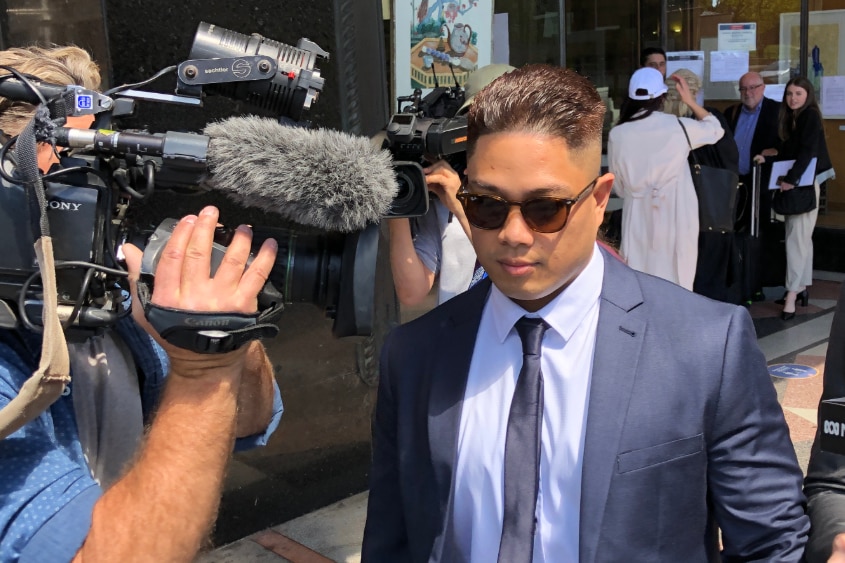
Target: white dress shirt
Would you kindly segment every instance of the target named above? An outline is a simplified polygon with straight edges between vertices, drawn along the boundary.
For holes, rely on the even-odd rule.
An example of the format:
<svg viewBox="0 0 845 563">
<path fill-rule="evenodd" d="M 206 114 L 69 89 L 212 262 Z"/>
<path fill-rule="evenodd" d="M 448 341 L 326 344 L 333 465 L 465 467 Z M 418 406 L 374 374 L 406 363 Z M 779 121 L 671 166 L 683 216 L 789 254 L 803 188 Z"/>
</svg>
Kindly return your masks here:
<svg viewBox="0 0 845 563">
<path fill-rule="evenodd" d="M 515 322 L 524 315 L 541 317 L 549 326 L 543 339 L 541 365 L 544 384 L 544 405 L 542 426 L 539 491 L 536 512 L 538 524 L 535 538 L 534 563 L 578 561 L 579 547 L 579 520 L 585 427 L 604 266 L 602 254 L 596 246 L 589 264 L 560 295 L 535 314 L 529 314 L 494 287 L 483 311 L 468 378 L 459 429 L 453 516 L 455 540 L 467 560 L 476 563 L 489 563 L 497 560 L 503 521 L 504 473 L 503 463 L 509 409 L 522 362 L 522 341 L 514 329 Z"/>
</svg>

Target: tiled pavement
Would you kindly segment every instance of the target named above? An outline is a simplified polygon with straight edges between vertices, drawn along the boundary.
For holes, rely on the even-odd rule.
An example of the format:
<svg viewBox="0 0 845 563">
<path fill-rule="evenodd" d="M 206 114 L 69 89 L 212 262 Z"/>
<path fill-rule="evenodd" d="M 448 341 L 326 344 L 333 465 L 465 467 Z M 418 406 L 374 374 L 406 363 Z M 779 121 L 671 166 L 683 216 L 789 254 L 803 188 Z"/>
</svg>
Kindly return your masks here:
<svg viewBox="0 0 845 563">
<path fill-rule="evenodd" d="M 825 356 L 833 313 L 845 275 L 816 272 L 808 307 L 799 307 L 795 318 L 787 322 L 780 320 L 780 307 L 771 302 L 782 295 L 783 288 L 767 288 L 767 301 L 752 304 L 750 310 L 758 336 L 758 341 L 769 365 L 789 363 L 809 366 L 817 370 L 818 374 L 802 379 L 772 378 L 780 400 L 800 464 L 805 470 L 816 428 L 817 404 L 821 395 Z M 200 557 L 197 563 L 328 563 L 332 562 L 357 563 L 360 559 L 360 541 L 363 531 L 367 494 L 362 493 L 325 508 L 219 548 Z"/>
<path fill-rule="evenodd" d="M 805 470 L 816 429 L 817 406 L 822 390 L 825 357 L 833 314 L 840 291 L 840 285 L 845 275 L 816 272 L 814 283 L 810 290 L 810 302 L 808 307 L 799 307 L 795 318 L 787 322 L 779 320 L 780 306 L 774 304 L 771 300 L 752 304 L 751 311 L 757 330 L 760 345 L 770 366 L 785 363 L 800 364 L 816 369 L 818 373 L 811 377 L 796 379 L 773 378 L 799 461 Z M 772 299 L 780 297 L 781 290 L 766 293 Z"/>
</svg>

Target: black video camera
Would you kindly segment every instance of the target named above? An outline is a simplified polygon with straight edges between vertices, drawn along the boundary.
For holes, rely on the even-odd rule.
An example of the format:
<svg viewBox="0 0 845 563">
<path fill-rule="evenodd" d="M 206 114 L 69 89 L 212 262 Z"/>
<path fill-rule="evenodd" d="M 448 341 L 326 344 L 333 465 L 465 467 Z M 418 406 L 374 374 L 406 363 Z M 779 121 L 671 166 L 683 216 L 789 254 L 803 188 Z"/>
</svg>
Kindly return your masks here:
<svg viewBox="0 0 845 563">
<path fill-rule="evenodd" d="M 399 112 L 392 116 L 385 130 L 386 138 L 384 145 L 394 157 L 394 168 L 399 189 L 389 213 L 389 217 L 413 217 L 423 215 L 428 211 L 429 195 L 421 164 L 446 159 L 459 174 L 466 168 L 466 117 L 455 115 L 464 102 L 464 91 L 457 86 L 451 88 L 437 87 L 423 99 L 418 88 L 411 97 L 399 97 Z M 405 102 L 410 102 L 410 106 L 400 107 Z"/>
<path fill-rule="evenodd" d="M 190 59 L 165 71 L 178 70 L 177 95 L 166 95 L 136 89 L 159 77 L 165 70 L 142 84 L 116 88 L 102 94 L 76 86 L 53 86 L 16 73 L 0 76 L 0 97 L 36 104 L 46 101 L 54 123 L 68 116 L 93 115 L 96 128 L 108 127 L 113 131 L 64 129 L 57 145 L 82 148 L 62 152 L 59 163 L 41 177 L 56 262 L 59 314 L 64 326 L 94 329 L 111 325 L 129 312 L 121 246 L 127 240 L 145 245 L 156 230 L 155 226 L 134 224 L 128 217 L 129 206 L 152 198 L 156 189 L 165 188 L 200 193 L 199 184 L 207 174 L 205 154 L 209 138 L 191 133 L 154 134 L 116 130 L 112 120 L 133 116 L 136 101 L 164 102 L 199 107 L 205 92 L 216 92 L 277 113 L 280 120 L 299 121 L 322 90 L 324 81 L 314 63 L 329 54 L 305 38 L 295 48 L 254 34 L 249 36 L 201 22 L 194 40 Z M 276 263 L 259 304 L 309 302 L 321 307 L 335 320 L 333 331 L 336 336 L 368 335 L 372 328 L 372 285 L 378 236 L 377 226 L 349 235 L 257 225 L 254 229 L 256 249 L 266 238 L 275 237 L 280 244 Z M 10 138 L 0 151 L 0 328 L 23 323 L 29 330 L 40 331 L 43 297 L 33 244 L 39 234 L 37 218 L 31 213 L 32 195 L 22 182 L 15 138 Z M 224 252 L 227 236 L 221 232 L 220 247 Z"/>
</svg>

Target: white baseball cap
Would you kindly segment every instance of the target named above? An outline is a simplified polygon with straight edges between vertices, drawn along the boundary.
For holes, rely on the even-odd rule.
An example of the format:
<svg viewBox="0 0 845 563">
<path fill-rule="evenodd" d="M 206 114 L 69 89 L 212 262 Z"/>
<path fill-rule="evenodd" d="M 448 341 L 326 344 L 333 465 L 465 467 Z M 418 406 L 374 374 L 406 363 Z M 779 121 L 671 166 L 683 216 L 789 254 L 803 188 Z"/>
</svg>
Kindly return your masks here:
<svg viewBox="0 0 845 563">
<path fill-rule="evenodd" d="M 666 93 L 668 90 L 661 72 L 651 67 L 645 67 L 637 70 L 631 77 L 628 90 L 628 96 L 634 100 L 647 100 L 656 98 Z"/>
</svg>

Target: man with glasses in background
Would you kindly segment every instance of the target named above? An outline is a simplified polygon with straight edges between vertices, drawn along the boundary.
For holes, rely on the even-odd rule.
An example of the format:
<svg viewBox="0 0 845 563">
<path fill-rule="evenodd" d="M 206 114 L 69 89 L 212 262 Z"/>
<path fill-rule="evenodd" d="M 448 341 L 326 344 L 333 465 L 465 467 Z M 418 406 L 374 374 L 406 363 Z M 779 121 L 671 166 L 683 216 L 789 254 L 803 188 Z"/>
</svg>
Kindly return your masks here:
<svg viewBox="0 0 845 563">
<path fill-rule="evenodd" d="M 384 344 L 373 434 L 373 465 L 362 556 L 363 562 L 440 562 L 663 561 L 705 562 L 719 560 L 720 536 L 724 561 L 800 561 L 809 527 L 801 491 L 802 477 L 748 312 L 742 308 L 711 301 L 668 282 L 631 270 L 596 244 L 614 176 L 600 173 L 602 124 L 605 108 L 593 84 L 573 71 L 547 65 L 530 65 L 501 76 L 478 94 L 468 114 L 468 162 L 465 185 L 459 197 L 471 229 L 473 248 L 489 277 L 425 315 L 392 331 Z"/>
<path fill-rule="evenodd" d="M 748 72 L 740 78 L 738 86 L 741 103 L 730 106 L 725 113 L 739 151 L 739 173 L 746 197 L 740 199 L 740 203 L 746 201 L 745 210 L 737 227 L 737 231 L 748 231 L 750 227 L 750 196 L 753 183 L 753 156 L 760 154 L 770 157 L 778 153 L 781 143 L 778 133 L 778 119 L 781 103 L 764 97 L 765 85 L 762 76 L 756 72 Z M 759 218 L 761 245 L 762 249 L 762 240 L 771 235 L 769 227 L 771 211 L 771 192 L 765 188 L 768 182 L 762 177 L 759 198 Z M 758 300 L 762 298 L 762 285 L 759 281 L 751 288 L 752 298 Z M 762 252 L 758 252 L 754 261 L 759 273 L 764 268 Z"/>
</svg>

